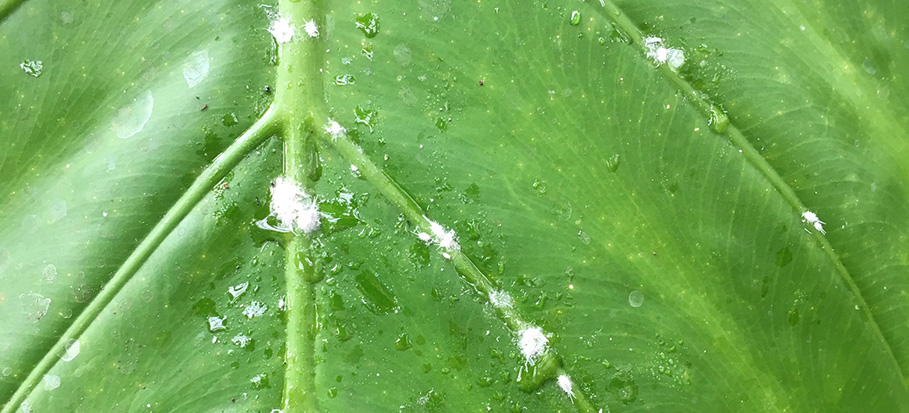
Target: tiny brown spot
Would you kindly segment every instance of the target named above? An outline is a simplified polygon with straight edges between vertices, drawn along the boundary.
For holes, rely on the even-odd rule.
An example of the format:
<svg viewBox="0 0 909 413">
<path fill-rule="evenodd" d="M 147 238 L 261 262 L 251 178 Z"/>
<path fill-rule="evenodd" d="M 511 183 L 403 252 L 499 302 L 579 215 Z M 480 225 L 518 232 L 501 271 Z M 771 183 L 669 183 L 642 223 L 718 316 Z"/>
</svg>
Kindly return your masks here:
<svg viewBox="0 0 909 413">
<path fill-rule="evenodd" d="M 480 85 L 478 86 L 483 86 L 484 84 L 484 83 L 481 79 L 478 84 Z"/>
<path fill-rule="evenodd" d="M 201 111 L 205 111 L 208 107 L 208 104 L 204 104 L 201 109 Z"/>
</svg>

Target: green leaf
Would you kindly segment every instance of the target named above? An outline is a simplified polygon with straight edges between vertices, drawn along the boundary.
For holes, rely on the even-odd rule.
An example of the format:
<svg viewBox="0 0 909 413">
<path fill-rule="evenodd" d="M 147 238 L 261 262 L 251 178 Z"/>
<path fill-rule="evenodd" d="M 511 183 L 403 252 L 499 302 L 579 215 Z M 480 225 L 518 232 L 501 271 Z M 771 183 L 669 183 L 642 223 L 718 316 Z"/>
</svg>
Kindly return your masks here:
<svg viewBox="0 0 909 413">
<path fill-rule="evenodd" d="M 262 5 L 243 2 L 70 2 L 0 0 L 0 398 L 4 412 L 23 411 L 567 411 L 909 411 L 909 166 L 908 33 L 903 2 L 882 0 L 825 5 L 785 0 L 735 5 L 708 0 L 457 2 L 446 0 L 341 2 L 301 0 Z"/>
</svg>

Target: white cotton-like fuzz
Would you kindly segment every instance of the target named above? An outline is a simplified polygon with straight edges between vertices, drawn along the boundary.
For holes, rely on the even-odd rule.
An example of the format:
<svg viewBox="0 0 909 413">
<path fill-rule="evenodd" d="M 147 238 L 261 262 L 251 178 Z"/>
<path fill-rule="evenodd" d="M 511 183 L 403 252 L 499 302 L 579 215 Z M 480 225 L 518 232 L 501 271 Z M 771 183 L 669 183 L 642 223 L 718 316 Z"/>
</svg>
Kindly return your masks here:
<svg viewBox="0 0 909 413">
<path fill-rule="evenodd" d="M 575 396 L 573 392 L 573 384 L 569 376 L 563 374 L 563 375 L 558 376 L 557 381 L 559 387 L 569 396 L 572 400 Z"/>
<path fill-rule="evenodd" d="M 294 35 L 294 29 L 289 19 L 285 18 L 279 18 L 274 20 L 271 26 L 268 30 L 279 44 L 282 44 L 291 41 Z"/>
<path fill-rule="evenodd" d="M 277 177 L 271 189 L 272 200 L 270 206 L 272 215 L 278 220 L 278 226 L 267 228 L 282 232 L 299 232 L 308 233 L 318 229 L 320 216 L 317 201 L 304 192 L 301 186 L 289 178 Z"/>
<path fill-rule="evenodd" d="M 827 234 L 823 228 L 825 222 L 821 221 L 815 213 L 810 211 L 805 211 L 802 215 L 803 221 L 813 226 L 815 229 L 823 234 Z"/>
<path fill-rule="evenodd" d="M 490 303 L 494 306 L 498 308 L 509 308 L 513 306 L 513 298 L 506 292 L 500 290 L 496 290 L 489 294 Z"/>
<path fill-rule="evenodd" d="M 665 47 L 663 39 L 656 37 L 648 37 L 644 39 L 644 44 L 647 57 L 652 58 L 657 65 L 666 64 L 674 71 L 681 67 L 685 62 L 684 52 L 679 49 L 669 48 Z"/>
<path fill-rule="evenodd" d="M 310 38 L 315 38 L 319 36 L 319 31 L 317 26 L 314 20 L 309 20 L 304 23 L 304 30 Z"/>
<path fill-rule="evenodd" d="M 325 132 L 331 135 L 332 139 L 336 139 L 341 136 L 346 136 L 346 129 L 337 122 L 333 120 L 329 119 L 328 122 L 324 128 Z"/>
<path fill-rule="evenodd" d="M 546 351 L 548 340 L 540 327 L 530 326 L 520 331 L 518 344 L 522 353 L 525 357 L 527 363 L 533 365 L 537 357 L 541 355 Z"/>
<path fill-rule="evenodd" d="M 460 248 L 456 240 L 456 234 L 454 230 L 447 230 L 441 225 L 425 217 L 424 218 L 430 225 L 430 229 L 432 233 L 434 241 L 438 243 L 441 248 L 456 250 Z"/>
<path fill-rule="evenodd" d="M 214 332 L 226 329 L 224 325 L 224 320 L 225 322 L 226 317 L 222 318 L 213 316 L 208 318 L 209 323 L 210 331 Z"/>
</svg>

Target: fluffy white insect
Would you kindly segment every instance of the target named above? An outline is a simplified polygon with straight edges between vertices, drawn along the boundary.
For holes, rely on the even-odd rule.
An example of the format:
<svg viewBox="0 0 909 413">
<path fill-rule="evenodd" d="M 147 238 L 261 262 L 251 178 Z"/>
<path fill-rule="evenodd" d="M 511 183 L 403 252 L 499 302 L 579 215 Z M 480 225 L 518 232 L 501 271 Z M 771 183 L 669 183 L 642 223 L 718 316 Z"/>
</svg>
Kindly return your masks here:
<svg viewBox="0 0 909 413">
<path fill-rule="evenodd" d="M 533 365 L 538 357 L 546 351 L 548 340 L 540 327 L 530 326 L 523 329 L 519 332 L 519 339 L 518 344 L 521 352 L 525 357 L 527 364 Z"/>
<path fill-rule="evenodd" d="M 259 227 L 280 232 L 298 232 L 309 233 L 319 228 L 320 215 L 316 199 L 306 194 L 302 187 L 290 178 L 278 177 L 273 183 L 271 190 L 272 200 L 270 205 L 271 215 L 277 219 L 277 226 L 271 226 L 266 219 L 256 223 Z"/>
<path fill-rule="evenodd" d="M 663 39 L 656 37 L 648 37 L 644 39 L 644 44 L 647 57 L 652 58 L 657 65 L 666 64 L 674 71 L 681 67 L 685 62 L 684 52 L 679 49 L 669 48 L 665 47 Z"/>
<path fill-rule="evenodd" d="M 441 225 L 425 217 L 424 218 L 429 224 L 434 240 L 438 243 L 441 248 L 456 250 L 460 249 L 460 247 L 456 240 L 456 234 L 454 230 L 447 230 Z"/>
<path fill-rule="evenodd" d="M 815 213 L 810 211 L 805 211 L 802 215 L 803 221 L 813 226 L 815 229 L 823 234 L 827 234 L 823 228 L 825 222 L 821 221 Z"/>
<path fill-rule="evenodd" d="M 563 374 L 557 377 L 557 382 L 560 388 L 567 394 L 570 399 L 574 399 L 575 396 L 573 392 L 573 384 L 569 376 Z"/>
<path fill-rule="evenodd" d="M 324 128 L 325 132 L 331 135 L 332 139 L 334 140 L 342 136 L 346 136 L 346 129 L 337 122 L 333 120 L 329 119 L 328 122 Z"/>
<path fill-rule="evenodd" d="M 315 38 L 319 36 L 319 31 L 317 26 L 314 20 L 305 21 L 305 22 L 303 27 L 308 36 L 312 38 Z"/>
<path fill-rule="evenodd" d="M 294 35 L 294 28 L 289 19 L 285 18 L 276 18 L 268 30 L 279 44 L 282 44 L 291 41 Z"/>
<path fill-rule="evenodd" d="M 432 236 L 427 233 L 423 232 L 421 232 L 417 234 L 417 235 L 420 240 L 426 243 L 430 243 L 432 239 Z"/>
</svg>

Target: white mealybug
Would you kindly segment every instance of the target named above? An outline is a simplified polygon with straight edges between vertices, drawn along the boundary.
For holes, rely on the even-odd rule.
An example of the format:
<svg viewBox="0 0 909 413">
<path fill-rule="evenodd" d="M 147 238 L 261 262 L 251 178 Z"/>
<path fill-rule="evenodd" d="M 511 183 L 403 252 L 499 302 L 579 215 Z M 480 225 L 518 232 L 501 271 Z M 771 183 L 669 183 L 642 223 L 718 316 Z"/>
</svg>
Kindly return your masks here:
<svg viewBox="0 0 909 413">
<path fill-rule="evenodd" d="M 663 39 L 656 37 L 648 37 L 644 39 L 644 44 L 647 57 L 652 58 L 658 66 L 665 63 L 674 71 L 677 71 L 685 62 L 684 52 L 679 49 L 665 47 Z"/>
<path fill-rule="evenodd" d="M 557 382 L 560 388 L 567 394 L 570 399 L 574 399 L 575 396 L 573 392 L 573 384 L 569 376 L 563 374 L 557 377 Z"/>
<path fill-rule="evenodd" d="M 337 139 L 338 137 L 346 135 L 346 129 L 337 122 L 333 120 L 329 119 L 324 129 L 326 133 L 330 134 L 333 140 Z"/>
<path fill-rule="evenodd" d="M 290 178 L 278 177 L 272 182 L 271 193 L 272 198 L 270 206 L 271 212 L 270 216 L 276 219 L 277 225 L 271 225 L 266 218 L 256 223 L 261 228 L 281 232 L 298 232 L 309 233 L 318 229 L 320 224 L 320 214 L 317 200 L 306 193 L 301 186 Z"/>
<path fill-rule="evenodd" d="M 538 357 L 546 351 L 548 339 L 544 334 L 541 328 L 533 326 L 528 326 L 520 331 L 519 334 L 518 344 L 521 352 L 525 357 L 527 364 L 533 365 Z"/>
<path fill-rule="evenodd" d="M 430 228 L 435 242 L 437 242 L 441 248 L 455 250 L 461 249 L 456 240 L 456 234 L 454 230 L 447 230 L 441 225 L 425 217 L 423 218 L 430 224 Z"/>
<path fill-rule="evenodd" d="M 277 18 L 268 30 L 279 44 L 282 44 L 291 41 L 294 35 L 294 29 L 289 19 L 285 18 Z"/>
<path fill-rule="evenodd" d="M 815 229 L 823 234 L 827 234 L 823 228 L 825 222 L 821 221 L 815 213 L 810 211 L 805 211 L 802 215 L 803 221 L 813 226 Z"/>
<path fill-rule="evenodd" d="M 319 35 L 319 31 L 317 26 L 314 20 L 308 20 L 310 21 L 305 21 L 303 27 L 305 32 L 312 38 L 318 37 Z"/>
</svg>

